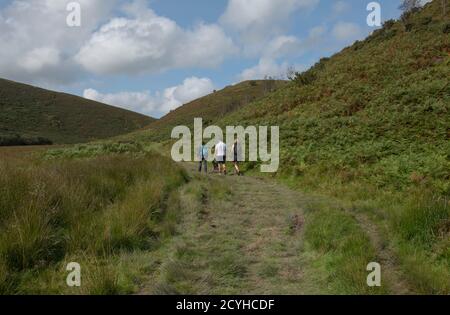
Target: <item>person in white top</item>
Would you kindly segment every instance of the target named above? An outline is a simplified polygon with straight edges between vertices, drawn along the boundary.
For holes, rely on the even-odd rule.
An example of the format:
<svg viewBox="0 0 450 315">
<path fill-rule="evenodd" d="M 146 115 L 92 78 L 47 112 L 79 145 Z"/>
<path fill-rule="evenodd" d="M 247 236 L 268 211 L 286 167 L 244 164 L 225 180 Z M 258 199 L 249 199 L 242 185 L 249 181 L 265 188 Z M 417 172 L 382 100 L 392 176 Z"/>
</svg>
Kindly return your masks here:
<svg viewBox="0 0 450 315">
<path fill-rule="evenodd" d="M 216 160 L 219 164 L 219 170 L 220 174 L 226 175 L 226 156 L 227 148 L 226 144 L 222 141 L 218 141 L 220 142 L 215 146 L 215 152 Z"/>
</svg>

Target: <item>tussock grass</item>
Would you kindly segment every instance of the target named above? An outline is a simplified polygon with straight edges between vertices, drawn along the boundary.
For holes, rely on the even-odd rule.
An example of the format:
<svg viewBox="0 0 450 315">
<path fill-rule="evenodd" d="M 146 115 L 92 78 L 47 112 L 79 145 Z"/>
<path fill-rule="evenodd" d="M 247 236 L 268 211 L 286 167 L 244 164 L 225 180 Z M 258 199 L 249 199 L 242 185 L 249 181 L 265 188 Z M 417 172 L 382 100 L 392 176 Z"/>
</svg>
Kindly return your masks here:
<svg viewBox="0 0 450 315">
<path fill-rule="evenodd" d="M 418 292 L 426 294 L 450 294 L 450 288 L 450 208 L 448 199 L 440 197 L 418 194 L 397 211 L 393 213 L 392 220 L 392 226 L 397 236 L 398 248 L 398 254 L 406 274 L 410 282 L 414 284 Z"/>
<path fill-rule="evenodd" d="M 377 294 L 386 292 L 386 288 L 371 288 L 367 286 L 367 272 L 365 267 L 371 262 L 377 261 L 376 256 L 376 252 L 371 243 L 369 237 L 353 218 L 341 209 L 337 209 L 326 206 L 318 206 L 307 212 L 305 232 L 305 240 L 310 247 L 319 253 L 318 260 L 323 263 L 328 274 L 328 281 L 336 292 L 340 294 Z"/>
<path fill-rule="evenodd" d="M 86 265 L 88 266 L 84 278 L 83 293 L 93 295 L 115 295 L 121 293 L 121 288 L 119 284 L 119 276 L 117 271 L 115 267 L 111 264 L 99 261 L 94 259 Z"/>
<path fill-rule="evenodd" d="M 5 294 L 10 291 L 10 286 L 8 274 L 8 268 L 3 258 L 0 257 L 0 294 Z"/>
<path fill-rule="evenodd" d="M 39 161 L 19 167 L 12 162 L 0 165 L 2 171 L 0 177 L 0 227 L 2 231 L 0 238 L 0 289 L 7 293 L 20 292 L 24 293 L 42 288 L 39 281 L 48 282 L 47 292 L 52 291 L 52 279 L 47 276 L 58 269 L 58 265 L 67 257 L 85 261 L 87 287 L 82 289 L 94 294 L 107 294 L 120 293 L 121 287 L 114 260 L 123 253 L 150 249 L 158 244 L 158 240 L 173 233 L 179 207 L 176 188 L 187 179 L 183 171 L 168 159 L 154 154 L 143 154 L 138 156 L 126 155 L 99 156 L 85 159 L 61 159 L 49 161 Z"/>
<path fill-rule="evenodd" d="M 430 248 L 438 241 L 449 236 L 450 208 L 449 201 L 445 198 L 441 198 L 419 195 L 411 200 L 394 214 L 393 223 L 395 229 L 403 239 L 419 246 Z"/>
<path fill-rule="evenodd" d="M 448 262 L 448 240 L 446 245 L 447 255 L 446 260 L 440 260 L 435 258 L 433 254 L 407 242 L 401 241 L 400 242 L 397 247 L 397 253 L 406 277 L 411 284 L 413 284 L 417 292 L 421 294 L 437 294 L 446 295 L 450 294 L 450 266 Z"/>
</svg>

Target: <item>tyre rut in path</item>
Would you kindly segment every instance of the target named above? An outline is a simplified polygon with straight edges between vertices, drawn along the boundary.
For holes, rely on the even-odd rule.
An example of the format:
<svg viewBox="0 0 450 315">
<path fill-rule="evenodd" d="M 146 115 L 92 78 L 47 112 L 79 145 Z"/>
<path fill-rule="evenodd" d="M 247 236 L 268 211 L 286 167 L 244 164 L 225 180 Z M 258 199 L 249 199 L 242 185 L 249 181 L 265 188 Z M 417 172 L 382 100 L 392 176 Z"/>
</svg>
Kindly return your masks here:
<svg viewBox="0 0 450 315">
<path fill-rule="evenodd" d="M 176 293 L 201 294 L 316 294 L 323 293 L 326 289 L 319 286 L 312 272 L 308 272 L 308 262 L 303 255 L 302 232 L 304 220 L 303 209 L 310 201 L 305 196 L 282 185 L 273 180 L 252 177 L 222 176 L 215 174 L 201 175 L 197 173 L 193 164 L 187 164 L 186 168 L 194 178 L 193 185 L 200 185 L 205 191 L 201 198 L 203 206 L 184 209 L 183 218 L 179 228 L 179 234 L 174 238 L 172 248 L 167 250 L 168 256 L 162 264 L 161 272 L 158 278 L 170 283 L 164 287 L 171 287 Z M 217 187 L 221 186 L 231 191 L 229 198 L 219 199 L 209 195 L 208 190 L 212 190 L 213 186 Z M 167 269 L 172 270 L 174 265 L 177 269 L 178 276 L 167 276 Z"/>
<path fill-rule="evenodd" d="M 360 213 L 350 213 L 365 231 L 369 237 L 373 246 L 377 253 L 378 262 L 382 267 L 382 278 L 387 281 L 392 294 L 402 295 L 413 294 L 416 293 L 412 290 L 402 274 L 395 255 L 391 247 L 385 239 L 381 235 L 378 227 L 371 222 L 367 215 Z"/>
<path fill-rule="evenodd" d="M 186 164 L 185 167 L 194 179 L 189 185 L 198 185 L 202 191 L 200 204 L 183 207 L 183 218 L 179 227 L 179 232 L 165 251 L 159 274 L 153 277 L 151 287 L 157 282 L 162 283 L 162 289 L 158 289 L 155 293 L 212 294 L 325 294 L 332 293 L 327 284 L 327 276 L 312 266 L 315 262 L 310 252 L 305 251 L 303 241 L 304 211 L 305 207 L 315 203 L 319 198 L 304 195 L 268 178 L 225 176 L 215 174 L 199 175 L 194 164 Z M 390 250 L 386 247 L 377 230 L 367 217 L 350 212 L 361 227 L 365 230 L 378 254 L 379 259 L 388 280 L 391 293 L 398 294 L 409 293 Z M 221 187 L 231 191 L 231 197 L 223 199 L 209 194 L 214 188 Z M 143 288 L 143 293 L 151 293 L 155 290 Z"/>
</svg>

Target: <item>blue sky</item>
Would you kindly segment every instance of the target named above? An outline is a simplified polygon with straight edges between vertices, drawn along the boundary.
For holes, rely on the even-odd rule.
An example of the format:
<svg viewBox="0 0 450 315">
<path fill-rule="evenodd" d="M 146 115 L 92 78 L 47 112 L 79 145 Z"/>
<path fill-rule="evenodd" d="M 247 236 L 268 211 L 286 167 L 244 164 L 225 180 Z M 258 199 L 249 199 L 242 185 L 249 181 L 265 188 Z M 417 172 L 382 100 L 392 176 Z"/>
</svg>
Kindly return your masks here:
<svg viewBox="0 0 450 315">
<path fill-rule="evenodd" d="M 158 117 L 187 102 L 230 84 L 249 79 L 260 79 L 267 75 L 282 78 L 289 66 L 304 71 L 322 57 L 329 56 L 355 41 L 365 37 L 375 29 L 367 25 L 366 20 L 368 13 L 365 6 L 372 1 L 356 0 L 331 1 L 327 0 L 148 0 L 79 0 L 81 11 L 81 27 L 68 27 L 66 21 L 68 0 L 0 0 L 0 41 L 3 47 L 0 53 L 0 77 L 15 80 L 82 96 Z M 381 0 L 382 21 L 398 17 L 400 0 Z"/>
</svg>

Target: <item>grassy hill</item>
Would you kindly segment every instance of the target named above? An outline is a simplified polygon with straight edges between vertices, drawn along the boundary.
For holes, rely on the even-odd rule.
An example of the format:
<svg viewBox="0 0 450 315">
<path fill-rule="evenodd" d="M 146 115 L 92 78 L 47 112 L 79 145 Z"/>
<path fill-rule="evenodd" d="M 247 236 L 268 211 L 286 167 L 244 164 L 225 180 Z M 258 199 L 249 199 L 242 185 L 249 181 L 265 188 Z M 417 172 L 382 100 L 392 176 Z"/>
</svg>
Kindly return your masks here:
<svg viewBox="0 0 450 315">
<path fill-rule="evenodd" d="M 71 95 L 50 91 L 11 81 L 0 79 L 0 139 L 5 144 L 46 144 L 50 141 L 54 143 L 77 143 L 106 138 L 133 131 L 151 123 L 154 119 L 132 112 Z"/>
<path fill-rule="evenodd" d="M 354 44 L 329 59 L 323 59 L 307 72 L 298 74 L 293 83 L 276 82 L 277 89 L 264 85 L 271 82 L 244 82 L 183 106 L 147 128 L 121 138 L 137 140 L 125 143 L 112 140 L 51 150 L 44 153 L 37 164 L 19 160 L 0 161 L 0 226 L 5 232 L 0 235 L 0 293 L 89 293 L 94 294 L 135 293 L 144 284 L 144 292 L 164 294 L 321 293 L 354 294 L 405 293 L 450 294 L 450 262 L 450 56 L 449 15 L 443 17 L 439 1 L 434 1 L 417 12 L 405 15 L 400 21 L 389 21 L 365 40 Z M 232 125 L 280 125 L 281 163 L 276 179 L 289 184 L 289 188 L 256 172 L 255 163 L 243 165 L 247 177 L 197 174 L 194 164 L 180 166 L 154 152 L 166 147 L 150 141 L 168 139 L 173 125 L 192 125 L 193 117 L 203 117 L 205 124 Z M 80 289 L 66 287 L 60 272 L 70 260 L 82 263 L 85 284 Z M 366 267 L 369 262 L 378 262 L 382 269 L 381 288 L 368 288 Z"/>
<path fill-rule="evenodd" d="M 390 20 L 363 41 L 358 41 L 330 58 L 324 58 L 308 71 L 298 74 L 294 80 L 252 102 L 220 115 L 221 111 L 201 104 L 217 104 L 218 100 L 226 100 L 229 105 L 232 95 L 236 101 L 246 95 L 233 93 L 226 99 L 214 94 L 185 106 L 170 114 L 147 131 L 134 134 L 135 139 L 148 140 L 166 140 L 173 126 L 179 124 L 192 125 L 193 117 L 203 117 L 205 121 L 224 127 L 228 125 L 265 125 L 280 126 L 281 163 L 277 178 L 300 190 L 335 198 L 328 211 L 315 207 L 306 214 L 306 234 L 310 246 L 317 249 L 317 261 L 333 275 L 339 272 L 338 278 L 350 279 L 355 270 L 348 269 L 350 257 L 361 250 L 361 245 L 348 245 L 357 238 L 355 233 L 342 227 L 344 222 L 359 226 L 381 253 L 377 259 L 391 265 L 398 265 L 398 273 L 415 292 L 432 293 L 449 293 L 450 287 L 450 163 L 450 12 L 444 16 L 440 1 L 434 1 L 416 11 L 405 14 L 397 21 Z M 242 167 L 247 174 L 259 169 L 255 163 L 248 163 Z M 339 219 L 330 221 L 330 212 Z M 343 242 L 334 242 L 338 234 Z M 391 254 L 382 254 L 385 247 Z"/>
<path fill-rule="evenodd" d="M 228 114 L 233 112 L 242 107 L 267 95 L 281 87 L 288 85 L 287 81 L 265 80 L 256 80 L 252 81 L 246 81 L 223 89 L 184 105 L 151 124 L 143 131 L 139 131 L 131 135 L 127 135 L 127 138 L 135 138 L 150 141 L 158 141 L 170 139 L 171 132 L 174 127 L 179 125 L 192 126 L 195 118 L 203 118 L 204 125 L 213 124 Z"/>
<path fill-rule="evenodd" d="M 220 124 L 224 125 L 239 121 L 248 125 L 259 124 L 279 125 L 281 130 L 282 160 L 282 172 L 301 178 L 307 174 L 334 174 L 342 183 L 363 178 L 381 188 L 387 187 L 397 189 L 424 184 L 439 193 L 450 195 L 450 84 L 450 48 L 449 19 L 443 17 L 439 1 L 434 1 L 417 13 L 407 17 L 402 21 L 388 21 L 382 29 L 376 31 L 364 41 L 357 42 L 329 59 L 323 59 L 307 72 L 298 75 L 296 81 L 276 91 L 266 98 L 252 103 L 226 117 Z"/>
<path fill-rule="evenodd" d="M 281 162 L 278 177 L 298 188 L 337 198 L 336 207 L 355 218 L 363 215 L 362 224 L 369 234 L 376 226 L 382 236 L 378 241 L 394 251 L 403 273 L 419 292 L 449 293 L 450 258 L 450 12 L 444 17 L 440 1 L 433 1 L 417 12 L 406 14 L 398 21 L 389 21 L 365 40 L 357 42 L 330 58 L 323 59 L 307 72 L 298 74 L 295 82 L 225 117 L 219 124 L 225 126 L 238 121 L 245 125 L 280 125 Z M 335 264 L 343 258 L 334 251 L 336 244 L 325 247 L 325 261 L 335 254 Z M 314 227 L 318 232 L 317 238 L 327 237 L 325 221 Z M 321 217 L 313 212 L 312 217 Z M 342 206 L 343 199 L 348 206 Z"/>
</svg>

